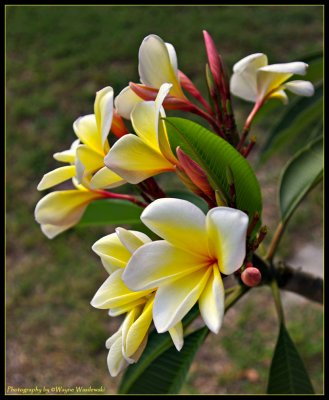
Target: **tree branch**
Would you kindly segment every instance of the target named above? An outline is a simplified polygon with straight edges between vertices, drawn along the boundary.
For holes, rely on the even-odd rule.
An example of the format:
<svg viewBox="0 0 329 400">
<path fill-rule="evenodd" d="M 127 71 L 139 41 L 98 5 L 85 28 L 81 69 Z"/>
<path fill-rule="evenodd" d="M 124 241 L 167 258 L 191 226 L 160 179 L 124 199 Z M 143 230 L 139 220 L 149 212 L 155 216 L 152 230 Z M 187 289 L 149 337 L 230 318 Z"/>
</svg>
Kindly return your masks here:
<svg viewBox="0 0 329 400">
<path fill-rule="evenodd" d="M 310 300 L 323 304 L 323 279 L 319 277 L 289 266 L 284 262 L 279 262 L 273 265 L 273 269 L 279 288 L 285 290 L 298 294 L 305 297 Z M 269 284 L 272 279 L 272 273 L 268 263 L 254 253 L 253 260 L 253 264 L 261 271 L 263 284 Z"/>
</svg>

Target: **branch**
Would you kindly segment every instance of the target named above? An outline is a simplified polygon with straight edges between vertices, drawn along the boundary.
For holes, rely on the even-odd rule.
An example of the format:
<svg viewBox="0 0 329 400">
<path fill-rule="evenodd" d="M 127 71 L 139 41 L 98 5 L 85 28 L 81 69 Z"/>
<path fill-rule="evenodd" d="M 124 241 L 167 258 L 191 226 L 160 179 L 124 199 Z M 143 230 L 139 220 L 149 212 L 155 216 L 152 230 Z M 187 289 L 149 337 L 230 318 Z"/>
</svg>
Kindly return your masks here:
<svg viewBox="0 0 329 400">
<path fill-rule="evenodd" d="M 315 276 L 309 273 L 291 267 L 287 265 L 283 262 L 279 262 L 276 267 L 278 286 L 283 289 L 296 293 L 305 297 L 310 300 L 323 304 L 323 280 L 321 277 Z"/>
<path fill-rule="evenodd" d="M 323 304 L 323 279 L 306 272 L 304 272 L 299 269 L 292 268 L 283 262 L 279 262 L 273 265 L 273 269 L 279 288 L 290 291 L 305 297 L 310 300 Z M 254 254 L 253 257 L 253 264 L 261 271 L 263 284 L 269 284 L 272 279 L 272 273 L 268 263 L 258 256 Z"/>
</svg>

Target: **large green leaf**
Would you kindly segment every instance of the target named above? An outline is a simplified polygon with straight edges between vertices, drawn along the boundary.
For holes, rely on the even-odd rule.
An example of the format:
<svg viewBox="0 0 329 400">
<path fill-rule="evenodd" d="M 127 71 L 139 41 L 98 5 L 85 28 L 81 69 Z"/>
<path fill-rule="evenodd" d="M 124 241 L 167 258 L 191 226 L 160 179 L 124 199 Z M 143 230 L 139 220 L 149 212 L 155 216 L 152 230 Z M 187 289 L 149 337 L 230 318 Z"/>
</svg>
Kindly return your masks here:
<svg viewBox="0 0 329 400">
<path fill-rule="evenodd" d="M 127 224 L 140 224 L 140 215 L 143 210 L 144 209 L 134 204 L 124 200 L 114 199 L 101 199 L 93 202 L 89 204 L 77 227 L 84 227 L 92 225 Z"/>
<path fill-rule="evenodd" d="M 146 386 L 149 381 L 149 372 L 153 367 L 158 365 L 158 358 L 165 352 L 171 348 L 173 344 L 169 333 L 158 334 L 154 329 L 149 336 L 146 348 L 137 364 L 133 364 L 128 367 L 121 381 L 119 389 L 119 393 L 133 393 L 133 389 L 139 384 L 145 387 L 145 390 L 148 390 Z M 199 310 L 198 306 L 194 306 L 188 314 L 183 320 L 183 326 L 186 327 L 199 315 Z"/>
<path fill-rule="evenodd" d="M 322 179 L 323 173 L 323 141 L 321 137 L 311 143 L 303 149 L 297 153 L 284 169 L 281 177 L 279 190 L 281 217 L 284 222 L 288 220 L 298 205 L 307 193 Z"/>
<path fill-rule="evenodd" d="M 204 327 L 188 335 L 184 339 L 184 345 L 181 351 L 179 352 L 172 346 L 161 354 L 156 360 L 156 362 L 151 364 L 145 369 L 143 378 L 137 380 L 130 386 L 128 391 L 119 390 L 119 393 L 136 394 L 178 394 L 183 383 L 184 383 L 186 375 L 197 351 L 205 339 L 209 331 L 207 327 Z"/>
<path fill-rule="evenodd" d="M 173 149 L 179 146 L 205 170 L 208 175 L 209 180 L 215 190 L 219 188 L 228 199 L 229 197 L 229 185 L 227 179 L 227 172 L 230 168 L 233 176 L 235 186 L 237 207 L 252 216 L 257 211 L 261 216 L 262 203 L 260 187 L 257 179 L 251 167 L 246 159 L 234 148 L 226 141 L 202 126 L 198 124 L 182 118 L 167 118 L 166 123 L 169 139 Z"/>
<path fill-rule="evenodd" d="M 276 124 L 271 131 L 262 149 L 262 153 L 260 159 L 260 163 L 264 162 L 272 155 L 291 143 L 294 139 L 299 138 L 293 143 L 302 144 L 306 142 L 300 138 L 303 132 L 309 132 L 319 120 L 322 120 L 323 108 L 323 85 L 321 83 L 316 87 L 314 96 L 306 98 L 302 97 L 296 99 L 290 104 L 280 120 Z"/>
<path fill-rule="evenodd" d="M 283 324 L 281 324 L 279 334 L 270 369 L 267 393 L 272 394 L 313 394 L 314 392 L 311 382 L 302 360 L 288 332 Z"/>
</svg>

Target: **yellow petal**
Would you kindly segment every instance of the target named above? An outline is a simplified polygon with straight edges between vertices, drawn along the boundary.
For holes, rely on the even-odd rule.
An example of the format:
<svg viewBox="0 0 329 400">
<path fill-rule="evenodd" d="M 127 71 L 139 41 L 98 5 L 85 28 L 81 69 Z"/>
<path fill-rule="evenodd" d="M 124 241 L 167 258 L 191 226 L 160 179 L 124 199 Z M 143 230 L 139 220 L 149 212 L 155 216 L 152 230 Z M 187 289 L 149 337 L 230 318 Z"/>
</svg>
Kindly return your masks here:
<svg viewBox="0 0 329 400">
<path fill-rule="evenodd" d="M 96 241 L 92 247 L 92 249 L 97 255 L 101 257 L 102 262 L 105 268 L 110 275 L 114 271 L 119 268 L 125 268 L 125 267 L 131 256 L 130 252 L 124 246 L 119 239 L 117 233 L 112 233 Z"/>
<path fill-rule="evenodd" d="M 130 311 L 137 306 L 145 304 L 146 300 L 145 296 L 136 300 L 130 302 L 119 307 L 114 307 L 109 310 L 109 315 L 112 317 L 114 317 Z"/>
<path fill-rule="evenodd" d="M 104 309 L 108 309 L 113 307 L 117 308 L 147 295 L 151 291 L 142 291 L 136 292 L 129 290 L 121 279 L 123 271 L 120 269 L 113 272 L 102 285 L 96 293 L 91 302 L 91 305 L 96 308 Z"/>
<path fill-rule="evenodd" d="M 171 60 L 174 58 L 169 53 L 167 46 L 161 38 L 153 34 L 146 37 L 141 44 L 139 51 L 139 73 L 141 82 L 148 86 L 156 88 L 160 88 L 161 85 L 166 82 L 174 84 L 170 92 L 173 96 L 185 98 L 180 86 L 176 72 L 177 65 L 173 66 Z"/>
<path fill-rule="evenodd" d="M 174 171 L 174 166 L 169 162 L 158 152 L 147 145 L 138 137 L 131 134 L 127 134 L 118 140 L 111 149 L 104 160 L 107 167 L 118 174 L 128 182 L 135 184 L 140 182 L 150 177 L 163 172 Z"/>
<path fill-rule="evenodd" d="M 75 166 L 65 166 L 56 169 L 44 175 L 37 188 L 39 190 L 44 190 L 59 184 L 69 179 L 73 178 L 76 174 L 76 170 Z"/>
<path fill-rule="evenodd" d="M 152 321 L 152 310 L 154 298 L 152 296 L 145 305 L 144 309 L 142 310 L 141 314 L 134 322 L 130 327 L 127 333 L 124 344 L 125 354 L 127 357 L 131 357 L 138 349 L 147 334 Z"/>
<path fill-rule="evenodd" d="M 79 145 L 77 148 L 76 152 L 76 156 L 79 161 L 80 161 L 82 168 L 82 172 L 85 174 L 93 173 L 103 167 L 104 167 L 104 155 L 102 155 L 91 148 L 85 145 Z"/>
<path fill-rule="evenodd" d="M 126 183 L 126 181 L 121 177 L 111 170 L 104 166 L 93 176 L 90 182 L 90 185 L 91 189 L 112 188 L 114 188 L 122 185 Z"/>
<path fill-rule="evenodd" d="M 269 96 L 269 98 L 275 98 L 281 101 L 282 101 L 283 104 L 288 104 L 288 97 L 284 90 L 279 90 L 277 91 L 276 91 Z"/>
<path fill-rule="evenodd" d="M 162 285 L 158 289 L 156 293 L 153 309 L 153 318 L 156 329 L 160 333 L 167 331 L 175 326 L 179 322 L 180 322 L 198 300 L 205 286 L 212 271 L 212 268 L 203 268 L 181 279 L 177 279 Z"/>
<path fill-rule="evenodd" d="M 72 143 L 72 144 L 69 150 L 67 150 L 60 152 L 54 154 L 53 157 L 58 161 L 68 163 L 74 163 L 75 161 L 75 159 L 76 149 L 80 142 L 79 138 Z"/>
<path fill-rule="evenodd" d="M 223 282 L 219 272 L 218 265 L 213 265 L 213 271 L 200 297 L 199 302 L 199 307 L 201 315 L 205 323 L 209 329 L 213 332 L 217 334 L 221 327 L 224 315 L 224 306 L 225 292 Z"/>
<path fill-rule="evenodd" d="M 134 130 L 144 143 L 148 145 L 156 151 L 160 152 L 157 139 L 156 124 L 156 110 L 154 101 L 144 101 L 136 105 L 131 114 L 131 120 Z"/>
<path fill-rule="evenodd" d="M 135 231 L 129 231 L 123 228 L 120 227 L 115 230 L 117 235 L 121 242 L 130 253 L 132 254 L 140 247 L 144 244 L 147 243 L 151 242 L 151 240 L 148 236 L 141 232 Z"/>
<path fill-rule="evenodd" d="M 166 158 L 169 161 L 174 164 L 178 164 L 178 161 L 172 152 L 168 137 L 166 128 L 165 123 L 163 120 L 166 116 L 162 106 L 163 102 L 165 98 L 169 92 L 172 85 L 165 83 L 161 86 L 155 101 L 155 107 L 156 119 L 155 123 L 158 146 L 161 152 Z"/>
<path fill-rule="evenodd" d="M 113 88 L 108 86 L 97 92 L 94 105 L 94 111 L 96 119 L 98 130 L 100 133 L 102 146 L 104 147 L 108 135 L 111 127 L 113 115 Z"/>
<path fill-rule="evenodd" d="M 96 118 L 94 114 L 90 114 L 79 118 L 73 123 L 73 128 L 77 136 L 81 142 L 100 154 L 104 156 L 104 152 L 101 135 L 98 130 L 96 122 Z"/>
<path fill-rule="evenodd" d="M 133 290 L 140 290 L 153 289 L 164 284 L 164 283 L 190 274 L 194 271 L 198 270 L 206 265 L 208 261 L 203 258 L 184 251 L 176 247 L 165 241 L 155 241 L 144 245 L 134 252 L 123 273 L 123 279 L 127 286 Z"/>
<path fill-rule="evenodd" d="M 79 221 L 85 210 L 85 209 L 90 202 L 99 198 L 104 197 L 100 194 L 95 192 L 75 190 L 69 190 L 67 191 L 58 191 L 50 193 L 41 199 L 38 203 L 35 210 L 35 218 L 37 222 L 43 225 L 46 224 L 63 226 L 74 225 Z"/>
<path fill-rule="evenodd" d="M 258 98 L 261 99 L 271 92 L 278 88 L 287 80 L 294 74 L 305 75 L 308 65 L 302 62 L 294 62 L 290 63 L 275 64 L 269 65 L 260 68 L 257 73 L 257 86 Z"/>
</svg>

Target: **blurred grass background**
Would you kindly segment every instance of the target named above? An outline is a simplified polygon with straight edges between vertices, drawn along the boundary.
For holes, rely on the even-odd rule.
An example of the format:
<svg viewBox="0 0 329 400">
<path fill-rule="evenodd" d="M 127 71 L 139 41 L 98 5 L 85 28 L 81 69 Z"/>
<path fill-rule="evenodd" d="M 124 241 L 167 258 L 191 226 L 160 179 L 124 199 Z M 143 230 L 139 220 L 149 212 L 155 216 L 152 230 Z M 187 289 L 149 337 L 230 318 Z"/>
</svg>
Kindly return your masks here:
<svg viewBox="0 0 329 400">
<path fill-rule="evenodd" d="M 109 320 L 105 311 L 93 309 L 88 303 L 106 276 L 99 260 L 91 251 L 91 245 L 102 236 L 113 231 L 113 227 L 72 230 L 51 241 L 44 237 L 34 219 L 34 207 L 42 195 L 35 188 L 43 174 L 57 166 L 52 154 L 68 147 L 74 139 L 72 123 L 78 117 L 92 112 L 95 92 L 110 84 L 117 94 L 130 81 L 138 82 L 137 61 L 138 48 L 143 38 L 153 32 L 175 46 L 180 67 L 205 94 L 204 67 L 206 60 L 202 34 L 204 28 L 212 35 L 230 71 L 235 62 L 246 55 L 256 52 L 266 52 L 271 63 L 299 60 L 301 56 L 322 49 L 323 10 L 321 6 L 6 6 L 6 187 L 7 205 L 6 274 L 7 318 L 6 347 L 7 359 L 6 384 L 21 387 L 81 386 L 105 387 L 105 393 L 115 393 L 119 379 L 112 379 L 107 373 L 105 341 L 120 323 L 115 319 Z M 218 336 L 210 335 L 192 367 L 182 393 L 265 393 L 268 369 L 277 334 L 276 318 L 268 289 L 260 287 L 226 315 L 226 323 Z M 322 358 L 322 306 L 308 302 L 292 301 L 287 312 L 288 327 L 304 359 L 317 393 L 323 393 Z M 288 257 L 307 243 L 322 247 L 322 191 L 319 187 L 309 196 L 293 219 L 281 247 L 281 254 Z M 263 186 L 264 204 L 264 222 L 273 230 L 277 219 L 276 186 L 279 172 L 288 155 L 284 153 L 270 161 L 258 174 Z M 251 105 L 235 100 L 235 108 L 240 125 Z M 254 132 L 261 141 L 272 121 L 268 119 L 265 124 L 255 126 Z"/>
</svg>

